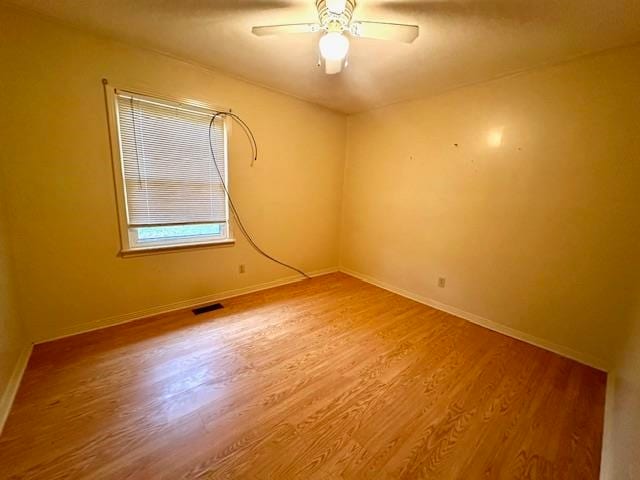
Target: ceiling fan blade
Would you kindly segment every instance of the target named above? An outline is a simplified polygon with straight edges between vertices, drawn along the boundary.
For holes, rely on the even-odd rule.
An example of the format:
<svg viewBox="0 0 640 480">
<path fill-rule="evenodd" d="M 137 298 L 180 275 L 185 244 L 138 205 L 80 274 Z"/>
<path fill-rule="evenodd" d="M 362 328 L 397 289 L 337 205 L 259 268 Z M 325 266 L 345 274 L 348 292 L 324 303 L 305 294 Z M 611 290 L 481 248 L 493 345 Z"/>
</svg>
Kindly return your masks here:
<svg viewBox="0 0 640 480">
<path fill-rule="evenodd" d="M 320 31 L 320 25 L 311 23 L 303 23 L 301 24 L 289 24 L 266 26 L 253 26 L 252 31 L 253 35 L 262 36 L 284 34 L 289 34 L 310 33 Z"/>
<path fill-rule="evenodd" d="M 357 37 L 361 37 L 386 40 L 393 40 L 408 43 L 412 42 L 419 36 L 419 27 L 415 25 L 397 24 L 393 23 L 371 22 L 362 21 L 360 22 L 353 22 L 350 27 L 351 34 Z"/>
</svg>

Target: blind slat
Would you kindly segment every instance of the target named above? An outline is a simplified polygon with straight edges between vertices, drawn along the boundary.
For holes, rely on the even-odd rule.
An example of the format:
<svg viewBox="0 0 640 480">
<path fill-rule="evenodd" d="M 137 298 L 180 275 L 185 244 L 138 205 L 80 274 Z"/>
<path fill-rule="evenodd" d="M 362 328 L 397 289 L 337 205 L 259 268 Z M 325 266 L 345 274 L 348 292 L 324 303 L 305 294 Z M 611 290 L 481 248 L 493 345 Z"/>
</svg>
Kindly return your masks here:
<svg viewBox="0 0 640 480">
<path fill-rule="evenodd" d="M 226 179 L 226 169 L 224 125 L 222 118 L 216 119 L 211 134 L 215 163 L 209 145 L 209 125 L 212 117 L 157 101 L 152 102 L 124 95 L 117 95 L 120 144 L 128 220 L 130 226 L 170 225 L 196 223 L 221 223 L 227 220 L 226 195 L 216 165 L 222 177 Z"/>
</svg>

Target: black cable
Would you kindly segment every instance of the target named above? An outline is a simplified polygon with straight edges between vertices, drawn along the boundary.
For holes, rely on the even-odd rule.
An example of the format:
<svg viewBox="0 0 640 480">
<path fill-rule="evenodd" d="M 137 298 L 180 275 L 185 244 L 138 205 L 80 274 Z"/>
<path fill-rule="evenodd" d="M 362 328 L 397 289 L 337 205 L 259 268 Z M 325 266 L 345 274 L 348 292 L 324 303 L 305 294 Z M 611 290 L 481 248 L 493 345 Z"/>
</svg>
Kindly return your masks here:
<svg viewBox="0 0 640 480">
<path fill-rule="evenodd" d="M 239 213 L 234 203 L 227 187 L 223 176 L 217 164 L 212 141 L 212 130 L 215 120 L 220 116 L 230 116 L 240 125 L 250 141 L 252 150 L 252 164 L 256 161 L 258 152 L 257 147 L 257 143 L 253 134 L 247 124 L 242 119 L 232 112 L 215 112 L 210 122 L 208 132 L 209 146 L 213 161 L 215 167 L 226 195 L 232 212 L 241 231 L 248 242 L 258 253 L 270 260 L 294 271 L 304 276 L 306 279 L 312 278 L 302 270 L 279 260 L 268 254 L 257 245 L 245 227 L 242 221 Z"/>
<path fill-rule="evenodd" d="M 258 150 L 257 143 L 253 134 L 251 130 L 245 122 L 237 115 L 232 112 L 225 112 L 224 114 L 232 117 L 232 119 L 238 123 L 243 129 L 246 135 L 250 141 L 252 149 L 252 159 L 251 164 L 252 166 L 257 159 L 258 154 Z"/>
</svg>

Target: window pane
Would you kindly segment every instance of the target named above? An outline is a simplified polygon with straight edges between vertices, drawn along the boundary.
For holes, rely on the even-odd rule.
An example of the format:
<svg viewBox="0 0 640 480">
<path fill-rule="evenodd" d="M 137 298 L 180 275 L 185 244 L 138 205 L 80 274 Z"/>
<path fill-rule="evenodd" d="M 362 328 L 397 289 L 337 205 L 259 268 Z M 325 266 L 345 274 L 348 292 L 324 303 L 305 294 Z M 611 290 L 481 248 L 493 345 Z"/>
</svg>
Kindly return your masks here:
<svg viewBox="0 0 640 480">
<path fill-rule="evenodd" d="M 227 200 L 222 184 L 226 174 L 226 138 L 223 118 L 218 118 L 209 126 L 213 115 L 165 104 L 161 100 L 152 101 L 121 93 L 118 97 L 119 131 L 128 222 L 131 227 L 157 224 L 212 223 L 227 221 Z"/>
<path fill-rule="evenodd" d="M 193 225 L 168 226 L 154 227 L 145 227 L 137 228 L 138 242 L 165 240 L 181 238 L 192 238 L 218 236 L 222 235 L 223 231 L 221 224 L 197 224 Z"/>
</svg>

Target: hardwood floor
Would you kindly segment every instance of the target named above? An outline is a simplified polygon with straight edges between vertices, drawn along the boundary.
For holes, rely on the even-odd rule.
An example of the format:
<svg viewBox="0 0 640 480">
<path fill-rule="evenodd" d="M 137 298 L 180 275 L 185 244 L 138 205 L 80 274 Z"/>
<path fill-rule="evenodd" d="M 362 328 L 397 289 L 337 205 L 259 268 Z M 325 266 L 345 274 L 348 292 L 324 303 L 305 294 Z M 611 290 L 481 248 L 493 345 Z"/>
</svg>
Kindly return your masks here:
<svg viewBox="0 0 640 480">
<path fill-rule="evenodd" d="M 178 479 L 182 478 L 299 479 L 597 479 L 599 470 L 606 374 L 502 335 L 341 274 L 332 275 L 227 300 L 224 309 L 198 316 L 183 311 L 36 346 L 0 442 L 0 478 Z"/>
</svg>

